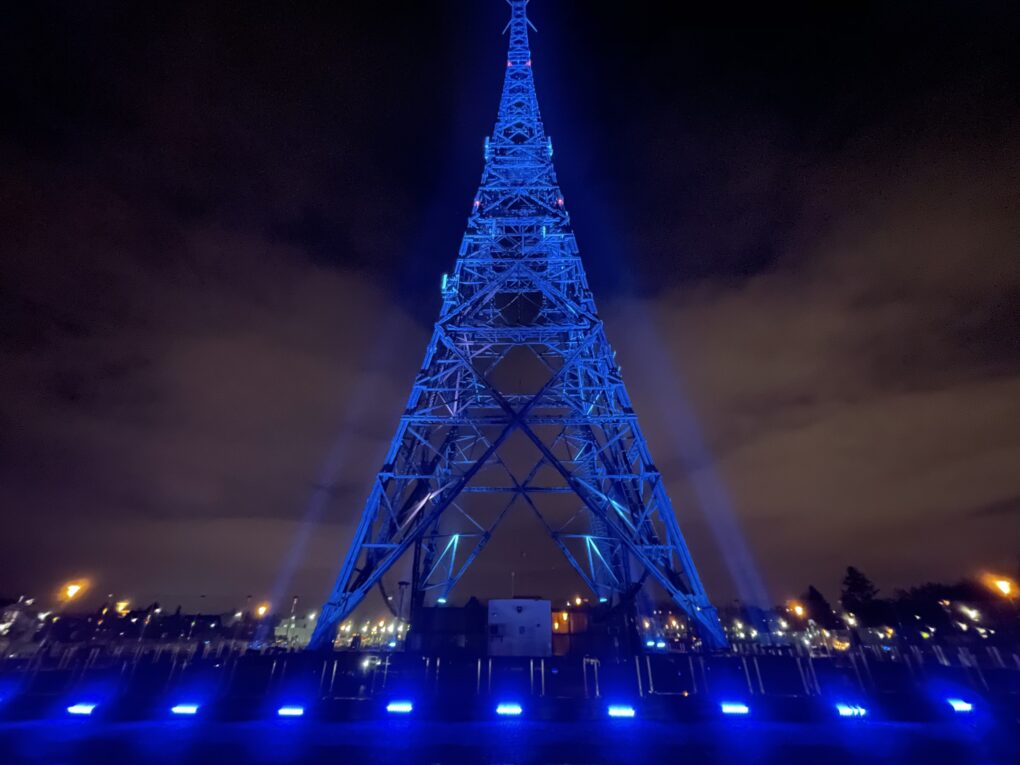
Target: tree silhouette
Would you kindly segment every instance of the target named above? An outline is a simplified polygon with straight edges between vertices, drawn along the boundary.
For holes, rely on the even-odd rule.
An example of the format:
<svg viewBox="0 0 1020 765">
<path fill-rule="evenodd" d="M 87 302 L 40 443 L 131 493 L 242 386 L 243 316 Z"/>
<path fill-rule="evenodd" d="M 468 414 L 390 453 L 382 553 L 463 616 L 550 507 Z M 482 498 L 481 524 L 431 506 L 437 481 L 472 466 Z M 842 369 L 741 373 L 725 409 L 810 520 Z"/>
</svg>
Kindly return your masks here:
<svg viewBox="0 0 1020 765">
<path fill-rule="evenodd" d="M 879 591 L 872 581 L 856 567 L 849 566 L 844 577 L 840 600 L 844 609 L 855 614 L 859 615 L 870 609 Z"/>
<path fill-rule="evenodd" d="M 821 592 L 812 585 L 801 597 L 808 617 L 818 625 L 824 628 L 833 629 L 839 626 L 837 619 L 830 604 Z"/>
</svg>

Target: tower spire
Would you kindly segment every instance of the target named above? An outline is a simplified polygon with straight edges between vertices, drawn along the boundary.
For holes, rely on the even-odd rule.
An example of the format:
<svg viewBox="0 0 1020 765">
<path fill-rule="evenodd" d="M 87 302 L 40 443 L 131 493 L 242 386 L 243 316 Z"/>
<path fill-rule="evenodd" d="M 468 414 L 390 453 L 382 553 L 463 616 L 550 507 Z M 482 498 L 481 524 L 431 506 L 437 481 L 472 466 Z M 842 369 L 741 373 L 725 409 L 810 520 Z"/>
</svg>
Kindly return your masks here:
<svg viewBox="0 0 1020 765">
<path fill-rule="evenodd" d="M 492 139 L 496 143 L 510 143 L 517 145 L 546 142 L 535 90 L 527 28 L 531 25 L 526 13 L 527 0 L 507 0 L 512 9 L 511 18 L 507 25 L 510 35 L 506 66 L 506 70 L 497 121 Z M 486 159 L 490 159 L 487 151 Z"/>
<path fill-rule="evenodd" d="M 530 58 L 530 53 L 528 37 L 528 27 L 535 28 L 528 18 L 526 8 L 529 0 L 506 0 L 511 7 L 511 18 L 503 32 L 510 31 L 509 56 L 511 60 L 522 58 L 522 62 Z"/>
</svg>

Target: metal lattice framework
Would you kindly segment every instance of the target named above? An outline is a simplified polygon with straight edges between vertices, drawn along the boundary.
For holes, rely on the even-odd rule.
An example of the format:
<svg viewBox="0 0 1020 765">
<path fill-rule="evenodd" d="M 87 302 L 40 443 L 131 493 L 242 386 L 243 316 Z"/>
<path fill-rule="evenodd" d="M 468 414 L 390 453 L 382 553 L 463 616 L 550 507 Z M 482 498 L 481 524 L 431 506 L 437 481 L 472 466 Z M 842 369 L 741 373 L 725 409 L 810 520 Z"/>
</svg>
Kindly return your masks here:
<svg viewBox="0 0 1020 765">
<path fill-rule="evenodd" d="M 534 87 L 525 0 L 508 0 L 512 11 L 506 73 L 495 131 L 484 143 L 485 167 L 453 273 L 442 277 L 442 311 L 382 469 L 377 476 L 333 590 L 321 613 L 311 648 L 331 646 L 339 624 L 401 557 L 413 555 L 414 590 L 423 601 L 442 603 L 512 509 L 522 506 L 533 514 L 600 602 L 611 602 L 632 592 L 650 575 L 694 622 L 707 645 L 722 646 L 726 640 L 699 578 L 660 476 L 652 461 L 590 291 L 553 166 L 551 139 L 545 134 Z"/>
</svg>

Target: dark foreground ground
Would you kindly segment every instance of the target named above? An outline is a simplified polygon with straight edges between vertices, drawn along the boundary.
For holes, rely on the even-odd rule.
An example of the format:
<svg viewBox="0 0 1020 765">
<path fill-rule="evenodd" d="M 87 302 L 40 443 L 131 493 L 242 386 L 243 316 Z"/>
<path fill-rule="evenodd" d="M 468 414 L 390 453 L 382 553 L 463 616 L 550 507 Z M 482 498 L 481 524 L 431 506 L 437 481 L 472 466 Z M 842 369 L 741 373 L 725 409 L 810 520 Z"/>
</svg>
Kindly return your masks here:
<svg viewBox="0 0 1020 765">
<path fill-rule="evenodd" d="M 820 763 L 827 765 L 874 763 L 953 765 L 968 763 L 1016 765 L 1020 760 L 1016 726 L 976 719 L 951 725 L 844 721 L 814 724 L 773 723 L 749 720 L 724 720 L 697 724 L 623 720 L 558 723 L 522 720 L 458 723 L 404 720 L 328 723 L 305 720 L 228 723 L 189 721 L 114 723 L 91 720 L 38 721 L 0 724 L 0 761 L 4 763 L 88 764 L 177 763 L 326 763 L 424 765 L 434 763 L 556 763 L 563 765 L 714 763 Z"/>
</svg>

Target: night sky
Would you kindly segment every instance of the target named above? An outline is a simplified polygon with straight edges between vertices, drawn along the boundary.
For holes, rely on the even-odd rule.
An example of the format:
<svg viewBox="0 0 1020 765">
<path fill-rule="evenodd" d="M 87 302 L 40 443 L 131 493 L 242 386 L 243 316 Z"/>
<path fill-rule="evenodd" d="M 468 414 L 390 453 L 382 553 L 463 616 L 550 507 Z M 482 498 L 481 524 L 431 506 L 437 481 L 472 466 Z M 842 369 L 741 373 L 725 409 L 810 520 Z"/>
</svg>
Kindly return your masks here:
<svg viewBox="0 0 1020 765">
<path fill-rule="evenodd" d="M 404 403 L 440 305 L 439 278 L 452 264 L 482 167 L 482 139 L 493 127 L 503 73 L 507 6 L 497 0 L 403 3 L 24 3 L 7 7 L 0 31 L 0 249 L 0 595 L 49 594 L 67 577 L 88 575 L 98 592 L 219 609 L 272 591 L 330 454 L 341 466 L 288 591 L 314 602 L 325 596 Z M 1020 545 L 1020 15 L 1013 2 L 675 4 L 671 19 L 659 3 L 534 0 L 532 47 L 540 104 L 583 258 L 643 426 L 710 594 L 722 603 L 737 594 L 691 479 L 701 471 L 719 477 L 773 598 L 796 595 L 812 582 L 831 595 L 847 563 L 863 568 L 884 589 L 1016 565 Z M 574 591 L 566 563 L 499 550 L 479 560 L 484 595 L 504 595 L 507 567 L 518 569 L 518 591 Z M 701 432 L 704 450 L 680 433 Z"/>
</svg>

